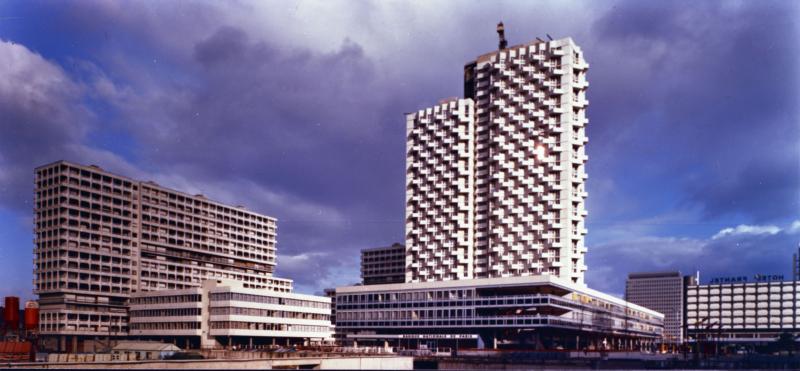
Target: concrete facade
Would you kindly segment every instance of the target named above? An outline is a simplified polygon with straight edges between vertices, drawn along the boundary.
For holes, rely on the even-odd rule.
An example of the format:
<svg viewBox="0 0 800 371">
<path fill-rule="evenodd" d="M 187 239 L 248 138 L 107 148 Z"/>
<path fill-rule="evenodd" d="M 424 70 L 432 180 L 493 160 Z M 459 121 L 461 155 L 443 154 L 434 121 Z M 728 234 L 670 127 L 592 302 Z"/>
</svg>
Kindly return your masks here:
<svg viewBox="0 0 800 371">
<path fill-rule="evenodd" d="M 481 278 L 550 275 L 582 284 L 585 270 L 585 226 L 586 134 L 586 74 L 588 66 L 579 47 L 568 38 L 546 42 L 539 41 L 503 49 L 480 56 L 465 67 L 465 98 L 447 100 L 433 107 L 407 114 L 406 183 L 406 282 L 419 282 Z"/>
<path fill-rule="evenodd" d="M 345 369 L 358 370 L 413 370 L 413 357 L 385 356 L 346 356 L 324 357 L 288 357 L 281 359 L 223 359 L 158 361 L 117 361 L 111 362 L 104 360 L 80 360 L 78 356 L 84 356 L 63 354 L 60 356 L 75 356 L 73 360 L 61 362 L 47 362 L 7 364 L 3 366 L 12 369 L 152 369 L 220 369 L 224 370 L 241 369 L 267 370 L 274 369 L 300 369 L 341 370 Z M 93 359 L 102 356 L 89 354 Z"/>
<path fill-rule="evenodd" d="M 785 331 L 796 336 L 800 335 L 800 316 L 798 312 L 800 305 L 798 298 L 800 291 L 800 281 L 774 281 L 772 282 L 740 282 L 732 283 L 693 285 L 688 286 L 686 292 L 686 332 L 688 341 L 719 341 L 725 343 L 762 343 L 774 341 Z"/>
<path fill-rule="evenodd" d="M 346 287 L 337 287 L 337 331 L 346 336 L 346 340 L 358 344 L 384 345 L 402 348 L 415 348 L 421 345 L 474 348 L 585 349 L 648 349 L 662 336 L 664 316 L 657 312 L 563 279 L 551 276 L 522 276 L 507 278 L 496 278 Z"/>
<path fill-rule="evenodd" d="M 134 293 L 157 290 L 176 290 L 199 287 L 205 279 L 230 279 L 242 282 L 245 287 L 284 292 L 292 291 L 292 281 L 272 276 L 276 261 L 276 219 L 236 207 L 212 201 L 201 195 L 190 195 L 163 187 L 151 182 L 144 182 L 113 174 L 95 166 L 86 166 L 60 161 L 35 169 L 35 209 L 34 292 L 40 297 L 40 332 L 44 338 L 53 337 L 54 347 L 63 350 L 78 351 L 83 340 L 101 337 L 122 337 L 128 334 L 127 301 Z"/>
<path fill-rule="evenodd" d="M 366 249 L 361 250 L 361 273 L 362 283 L 366 285 L 377 284 L 400 283 L 405 281 L 405 245 L 396 243 L 390 246 Z"/>
<path fill-rule="evenodd" d="M 187 348 L 213 348 L 239 346 L 252 348 L 259 345 L 282 345 L 309 342 L 332 341 L 331 314 L 331 299 L 326 297 L 246 288 L 238 281 L 208 280 L 199 288 L 142 292 L 132 295 L 130 307 L 130 336 L 152 339 L 173 341 Z"/>
<path fill-rule="evenodd" d="M 680 272 L 654 272 L 650 273 L 635 273 L 629 274 L 626 284 L 625 300 L 664 314 L 664 342 L 668 344 L 679 344 L 683 342 L 684 278 Z"/>
</svg>

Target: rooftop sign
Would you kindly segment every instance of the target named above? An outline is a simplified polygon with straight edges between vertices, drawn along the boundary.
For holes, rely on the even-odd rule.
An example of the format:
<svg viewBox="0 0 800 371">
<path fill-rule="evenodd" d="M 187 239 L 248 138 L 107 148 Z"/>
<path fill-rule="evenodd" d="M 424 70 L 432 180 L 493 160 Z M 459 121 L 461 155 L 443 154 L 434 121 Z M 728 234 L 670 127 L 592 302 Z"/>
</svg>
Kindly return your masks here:
<svg viewBox="0 0 800 371">
<path fill-rule="evenodd" d="M 710 284 L 726 284 L 737 283 L 760 282 L 765 282 L 784 281 L 784 275 L 780 274 L 756 274 L 752 276 L 752 282 L 748 276 L 740 276 L 720 277 L 716 277 L 711 279 Z"/>
</svg>

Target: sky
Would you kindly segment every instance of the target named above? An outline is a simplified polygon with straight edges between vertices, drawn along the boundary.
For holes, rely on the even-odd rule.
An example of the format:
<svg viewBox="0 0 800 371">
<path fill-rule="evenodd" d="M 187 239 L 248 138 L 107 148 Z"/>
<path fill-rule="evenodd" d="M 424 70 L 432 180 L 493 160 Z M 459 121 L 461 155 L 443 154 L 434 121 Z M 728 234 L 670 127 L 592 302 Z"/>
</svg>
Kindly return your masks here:
<svg viewBox="0 0 800 371">
<path fill-rule="evenodd" d="M 0 294 L 33 298 L 33 168 L 60 159 L 101 166 L 109 171 L 229 203 L 278 218 L 278 276 L 294 279 L 296 291 L 310 293 L 359 281 L 359 250 L 404 241 L 405 114 L 462 94 L 462 65 L 497 46 L 496 23 L 503 20 L 510 45 L 548 37 L 570 37 L 582 48 L 589 63 L 588 114 L 587 285 L 620 296 L 629 272 L 662 270 L 699 271 L 702 279 L 763 273 L 789 275 L 800 238 L 800 2 L 768 1 L 550 1 L 411 1 L 243 1 L 216 2 L 0 1 Z"/>
</svg>

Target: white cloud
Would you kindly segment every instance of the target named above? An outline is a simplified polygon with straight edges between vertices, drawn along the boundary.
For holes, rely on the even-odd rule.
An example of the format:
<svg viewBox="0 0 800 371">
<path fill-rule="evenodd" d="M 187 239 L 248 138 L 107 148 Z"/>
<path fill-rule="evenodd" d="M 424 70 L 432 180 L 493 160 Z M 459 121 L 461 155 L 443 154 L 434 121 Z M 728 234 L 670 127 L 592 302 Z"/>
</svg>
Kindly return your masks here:
<svg viewBox="0 0 800 371">
<path fill-rule="evenodd" d="M 337 255 L 327 252 L 312 251 L 293 255 L 285 255 L 279 254 L 277 259 L 278 265 L 277 276 L 290 279 L 294 281 L 295 292 L 314 293 L 319 293 L 322 288 L 334 287 L 359 282 L 358 254 Z"/>
<path fill-rule="evenodd" d="M 48 104 L 55 98 L 62 98 L 79 92 L 79 86 L 72 81 L 57 64 L 52 63 L 41 56 L 22 45 L 0 39 L 0 91 L 0 98 L 5 102 L 12 101 L 16 104 L 21 105 L 23 109 L 42 109 L 41 104 Z"/>
<path fill-rule="evenodd" d="M 587 264 L 589 268 L 586 274 L 586 282 L 590 287 L 619 295 L 624 291 L 625 277 L 630 273 L 640 271 L 679 271 L 686 275 L 699 270 L 707 277 L 723 276 L 738 272 L 746 274 L 768 272 L 782 275 L 791 269 L 790 258 L 796 250 L 796 235 L 792 235 L 792 230 L 800 231 L 800 221 L 795 221 L 788 227 L 783 229 L 773 225 L 740 225 L 723 229 L 710 238 L 691 238 L 663 237 L 648 235 L 630 236 L 590 246 L 587 256 Z"/>
<path fill-rule="evenodd" d="M 721 230 L 711 238 L 714 239 L 718 239 L 730 236 L 741 235 L 762 235 L 764 234 L 773 235 L 778 233 L 782 230 L 778 227 L 773 225 L 757 226 L 759 225 L 740 225 L 733 228 L 726 228 Z"/>
<path fill-rule="evenodd" d="M 787 233 L 792 234 L 800 233 L 800 220 L 795 220 L 786 231 Z"/>
<path fill-rule="evenodd" d="M 277 260 L 279 263 L 280 269 L 288 271 L 304 270 L 312 267 L 311 266 L 326 258 L 329 254 L 322 252 L 307 252 L 294 255 L 278 255 Z"/>
</svg>

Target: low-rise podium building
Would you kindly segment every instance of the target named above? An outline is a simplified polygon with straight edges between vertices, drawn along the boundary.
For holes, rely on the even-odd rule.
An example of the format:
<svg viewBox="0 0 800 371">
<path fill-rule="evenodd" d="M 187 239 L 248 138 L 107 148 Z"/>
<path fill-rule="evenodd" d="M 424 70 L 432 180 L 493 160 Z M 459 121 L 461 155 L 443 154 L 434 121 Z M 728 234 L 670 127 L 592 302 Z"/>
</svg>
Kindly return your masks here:
<svg viewBox="0 0 800 371">
<path fill-rule="evenodd" d="M 659 313 L 558 277 L 548 276 L 515 277 L 342 287 L 337 288 L 337 331 L 344 335 L 344 342 L 349 344 L 388 346 L 403 348 L 431 347 L 560 349 L 648 349 L 662 336 L 664 316 Z"/>
<path fill-rule="evenodd" d="M 800 290 L 800 281 L 783 281 L 781 277 L 774 281 L 757 276 L 755 282 L 748 282 L 748 277 L 735 277 L 731 279 L 716 279 L 713 284 L 689 285 L 686 291 L 686 331 L 689 342 L 713 342 L 719 344 L 757 345 L 775 341 L 782 333 L 787 332 L 795 336 L 800 335 L 800 317 L 797 313 L 800 305 L 797 295 Z"/>
<path fill-rule="evenodd" d="M 234 281 L 208 280 L 201 287 L 181 290 L 165 290 L 137 293 L 131 298 L 130 313 L 130 336 L 174 342 L 187 348 L 252 347 L 271 345 L 305 344 L 332 340 L 331 321 L 331 301 L 328 297 L 245 288 L 242 283 Z"/>
</svg>

